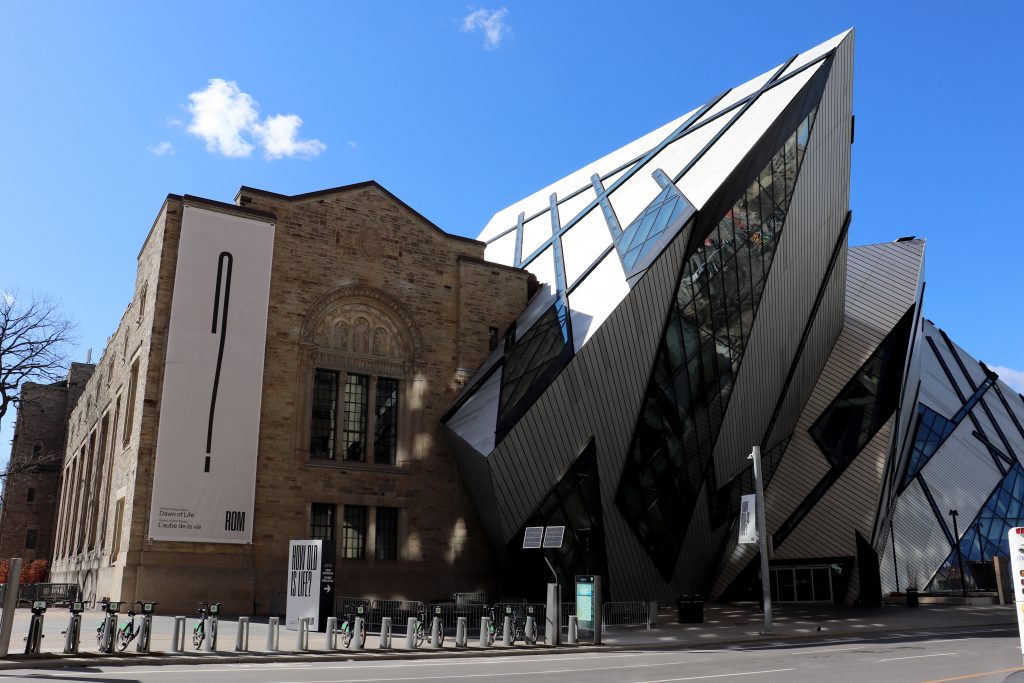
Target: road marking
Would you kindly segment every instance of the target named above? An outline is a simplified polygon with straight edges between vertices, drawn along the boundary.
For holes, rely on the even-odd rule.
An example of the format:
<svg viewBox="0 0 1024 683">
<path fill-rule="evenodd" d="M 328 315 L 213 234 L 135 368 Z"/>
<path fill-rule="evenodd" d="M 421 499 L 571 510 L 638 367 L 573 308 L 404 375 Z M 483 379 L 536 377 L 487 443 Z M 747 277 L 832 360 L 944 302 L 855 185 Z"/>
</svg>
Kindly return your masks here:
<svg viewBox="0 0 1024 683">
<path fill-rule="evenodd" d="M 787 653 L 789 655 L 818 654 L 829 654 L 835 652 L 853 651 L 865 649 L 862 647 L 850 647 L 846 648 L 837 648 L 826 650 L 811 650 Z"/>
<path fill-rule="evenodd" d="M 998 670 L 964 675 L 960 676 L 937 679 L 925 682 L 926 683 L 942 683 L 963 680 L 1004 673 L 1024 671 L 1024 668 L 1017 667 Z"/>
<path fill-rule="evenodd" d="M 949 652 L 945 653 L 940 653 L 910 656 L 882 659 L 878 660 L 878 662 L 885 662 L 896 661 L 920 658 L 924 658 L 944 656 L 950 656 L 957 655 L 957 652 Z"/>
<path fill-rule="evenodd" d="M 628 665 L 534 671 L 494 672 L 471 674 L 457 674 L 422 676 L 418 677 L 345 679 L 347 683 L 368 683 L 376 681 L 432 680 L 440 679 L 481 678 L 499 676 L 528 676 L 542 674 L 569 673 L 581 671 L 598 671 L 620 669 L 650 668 L 686 664 L 686 660 L 658 663 L 640 663 Z M 161 674 L 206 673 L 233 674 L 250 674 L 252 669 L 230 668 L 228 664 L 222 667 L 201 669 L 187 668 L 171 670 L 145 671 L 146 675 Z M 276 672 L 290 669 L 308 672 L 337 669 L 368 668 L 367 667 L 340 665 L 311 666 L 307 665 L 274 668 Z M 430 662 L 435 666 L 491 663 L 487 658 L 483 660 L 454 659 L 443 662 Z M 545 661 L 524 657 L 500 658 L 504 663 L 543 664 Z M 379 665 L 373 668 L 423 667 L 426 662 L 419 661 L 400 664 Z M 140 671 L 104 671 L 103 676 L 138 676 Z M 48 676 L 56 678 L 79 678 L 83 675 L 82 671 L 74 673 L 53 673 Z M 324 681 L 305 681 L 302 683 L 336 683 L 337 678 Z M 573 659 L 587 659 L 590 657 L 576 657 Z M 0 672 L 0 679 L 5 676 Z"/>
<path fill-rule="evenodd" d="M 729 677 L 755 675 L 793 671 L 793 668 L 785 668 L 787 669 L 767 670 L 757 671 L 707 675 L 689 677 L 666 679 L 662 679 L 654 681 L 648 681 L 645 683 L 669 683 L 683 681 L 702 680 Z"/>
</svg>

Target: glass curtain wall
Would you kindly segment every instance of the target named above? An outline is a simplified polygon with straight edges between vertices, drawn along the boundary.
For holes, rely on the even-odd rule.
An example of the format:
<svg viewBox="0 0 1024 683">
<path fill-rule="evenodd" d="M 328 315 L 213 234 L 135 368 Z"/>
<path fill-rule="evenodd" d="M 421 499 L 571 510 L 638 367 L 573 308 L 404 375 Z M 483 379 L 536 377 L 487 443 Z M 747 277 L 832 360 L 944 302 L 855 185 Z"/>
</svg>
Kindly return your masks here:
<svg viewBox="0 0 1024 683">
<path fill-rule="evenodd" d="M 705 237 L 684 266 L 678 290 L 620 482 L 615 502 L 665 579 L 671 578 L 697 498 L 708 474 L 713 448 L 774 256 L 816 113 L 816 107 L 798 126 L 727 213 Z"/>
</svg>

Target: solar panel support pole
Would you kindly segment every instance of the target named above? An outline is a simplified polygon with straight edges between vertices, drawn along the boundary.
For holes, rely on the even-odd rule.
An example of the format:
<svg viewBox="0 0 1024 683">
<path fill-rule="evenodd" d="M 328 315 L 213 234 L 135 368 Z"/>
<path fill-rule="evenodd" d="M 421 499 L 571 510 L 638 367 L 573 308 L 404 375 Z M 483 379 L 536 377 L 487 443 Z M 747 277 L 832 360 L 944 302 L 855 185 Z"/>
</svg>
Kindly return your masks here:
<svg viewBox="0 0 1024 683">
<path fill-rule="evenodd" d="M 767 543 L 766 519 L 764 505 L 761 454 L 759 446 L 754 446 L 750 457 L 753 461 L 753 465 L 756 502 L 755 508 L 760 560 L 760 573 L 761 577 L 764 621 L 762 635 L 770 635 L 772 631 L 772 610 L 770 588 L 769 561 Z"/>
</svg>

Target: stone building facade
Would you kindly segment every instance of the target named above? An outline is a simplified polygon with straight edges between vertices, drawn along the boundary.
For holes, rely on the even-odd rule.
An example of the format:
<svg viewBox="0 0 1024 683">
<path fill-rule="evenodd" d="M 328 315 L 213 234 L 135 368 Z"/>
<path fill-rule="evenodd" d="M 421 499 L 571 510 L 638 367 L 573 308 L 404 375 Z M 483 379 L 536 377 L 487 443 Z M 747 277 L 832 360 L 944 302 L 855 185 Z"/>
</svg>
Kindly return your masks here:
<svg viewBox="0 0 1024 683">
<path fill-rule="evenodd" d="M 27 562 L 37 559 L 50 559 L 52 553 L 55 515 L 60 487 L 60 472 L 65 450 L 69 412 L 75 405 L 95 367 L 87 363 L 72 363 L 64 380 L 50 384 L 26 383 L 21 389 L 10 458 L 6 474 L 0 514 L 0 558 L 21 557 Z"/>
<path fill-rule="evenodd" d="M 190 611 L 202 600 L 221 601 L 228 612 L 260 614 L 283 609 L 289 539 L 330 538 L 336 542 L 338 594 L 428 599 L 454 591 L 492 589 L 495 571 L 480 523 L 440 431 L 440 416 L 524 305 L 537 283 L 527 272 L 483 261 L 483 243 L 443 232 L 373 181 L 320 192 L 288 196 L 242 187 L 233 205 L 187 196 L 168 196 L 139 255 L 135 295 L 71 418 L 52 575 L 56 581 L 80 582 L 86 599 L 156 600 L 162 611 Z M 154 541 L 149 535 L 155 459 L 182 214 L 189 209 L 273 222 L 274 232 L 251 544 Z"/>
</svg>

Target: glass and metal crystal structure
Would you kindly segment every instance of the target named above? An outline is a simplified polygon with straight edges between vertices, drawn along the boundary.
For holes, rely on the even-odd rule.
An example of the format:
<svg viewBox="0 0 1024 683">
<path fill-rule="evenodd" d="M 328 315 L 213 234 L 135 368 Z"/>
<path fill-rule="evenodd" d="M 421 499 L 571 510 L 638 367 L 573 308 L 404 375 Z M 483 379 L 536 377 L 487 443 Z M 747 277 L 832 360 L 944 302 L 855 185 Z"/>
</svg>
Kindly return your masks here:
<svg viewBox="0 0 1024 683">
<path fill-rule="evenodd" d="M 937 512 L 959 505 L 963 518 L 978 517 L 979 559 L 995 550 L 990 538 L 1001 499 L 979 512 L 998 485 L 1016 491 L 1016 452 L 1024 451 L 1020 420 L 999 413 L 1007 387 L 966 360 L 946 363 L 944 376 L 930 371 L 934 329 L 922 318 L 925 241 L 907 237 L 885 244 L 848 248 L 850 148 L 853 142 L 851 29 L 745 83 L 707 98 L 699 107 L 496 213 L 480 234 L 489 260 L 531 272 L 538 290 L 446 412 L 445 433 L 499 560 L 508 594 L 536 595 L 553 574 L 564 584 L 575 574 L 601 573 L 609 599 L 673 600 L 680 594 L 756 598 L 755 549 L 736 544 L 735 521 L 740 496 L 753 490 L 750 448 L 762 448 L 768 530 L 772 537 L 773 589 L 781 600 L 873 602 L 896 580 L 891 552 L 917 530 L 906 520 L 923 515 L 935 523 L 917 543 L 930 549 L 914 555 L 920 587 L 945 570 L 954 541 Z M 938 472 L 945 451 L 969 437 L 972 455 L 992 465 L 992 477 L 981 477 L 971 505 L 958 501 Z M 526 526 L 566 526 L 561 549 L 522 551 Z M 935 389 L 964 365 L 972 381 L 954 391 Z"/>
</svg>

